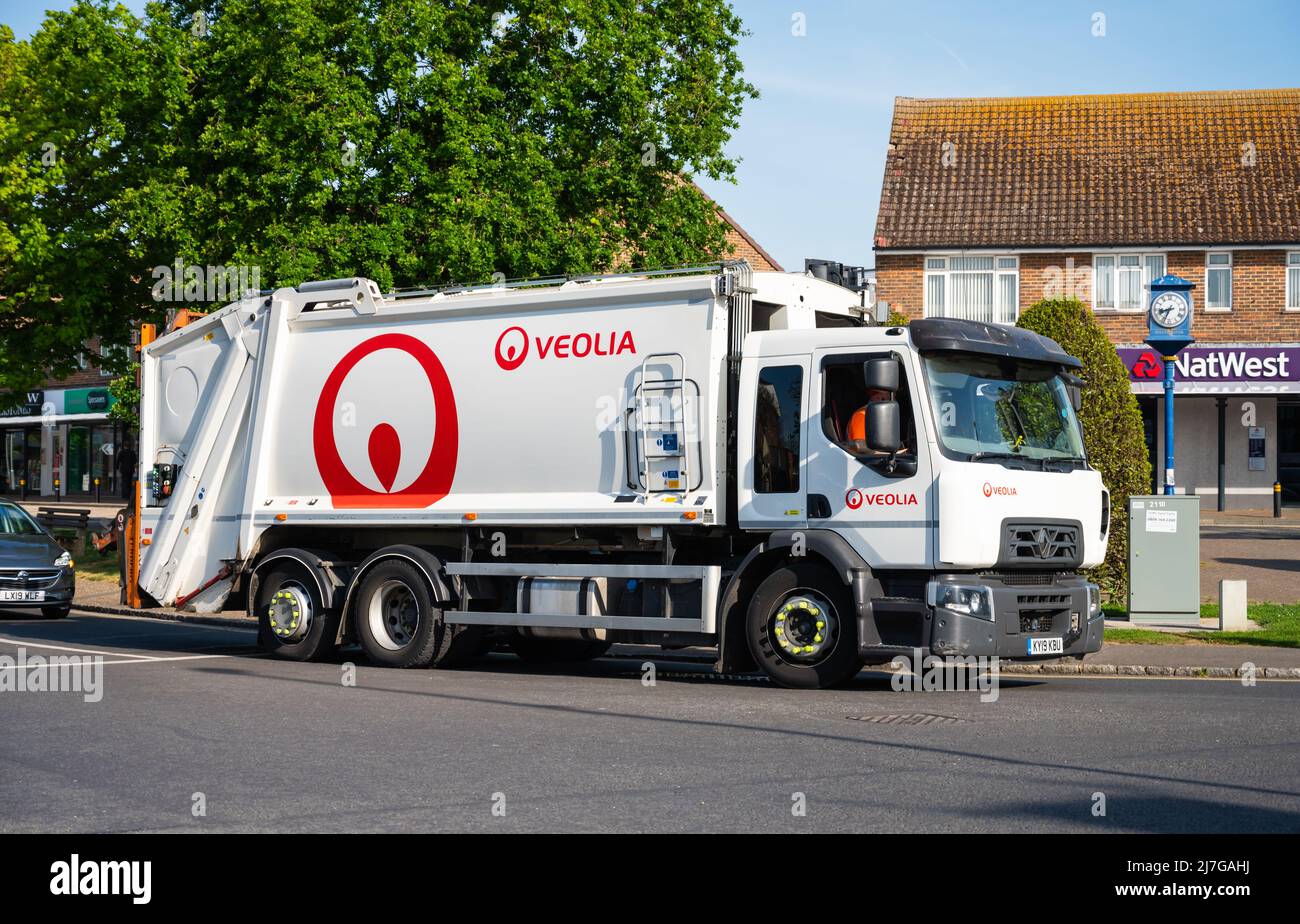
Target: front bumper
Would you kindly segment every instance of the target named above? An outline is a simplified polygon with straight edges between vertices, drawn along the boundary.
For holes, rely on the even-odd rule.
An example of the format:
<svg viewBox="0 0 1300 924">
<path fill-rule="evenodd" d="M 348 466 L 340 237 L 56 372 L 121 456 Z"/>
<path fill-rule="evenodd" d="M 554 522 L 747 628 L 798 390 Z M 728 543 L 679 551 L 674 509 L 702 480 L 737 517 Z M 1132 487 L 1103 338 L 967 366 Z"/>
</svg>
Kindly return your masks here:
<svg viewBox="0 0 1300 924">
<path fill-rule="evenodd" d="M 22 584 L 6 581 L 0 581 L 0 591 L 35 591 L 44 593 L 43 599 L 38 601 L 20 600 L 0 600 L 0 610 L 25 609 L 65 606 L 72 604 L 75 592 L 75 570 L 63 567 L 59 576 L 48 583 L 34 581 L 26 584 Z"/>
<path fill-rule="evenodd" d="M 936 582 L 966 585 L 977 584 L 989 589 L 993 602 L 991 619 L 940 606 L 929 607 L 929 650 L 937 656 L 990 656 L 1019 661 L 1039 661 L 1068 656 L 1079 656 L 1100 650 L 1102 646 L 1104 619 L 1099 610 L 1094 616 L 1089 613 L 1089 584 L 1079 575 L 1059 575 L 1041 576 L 1025 574 L 1000 576 L 940 575 Z M 1030 639 L 1062 638 L 1062 651 L 1034 656 L 1029 653 Z"/>
</svg>

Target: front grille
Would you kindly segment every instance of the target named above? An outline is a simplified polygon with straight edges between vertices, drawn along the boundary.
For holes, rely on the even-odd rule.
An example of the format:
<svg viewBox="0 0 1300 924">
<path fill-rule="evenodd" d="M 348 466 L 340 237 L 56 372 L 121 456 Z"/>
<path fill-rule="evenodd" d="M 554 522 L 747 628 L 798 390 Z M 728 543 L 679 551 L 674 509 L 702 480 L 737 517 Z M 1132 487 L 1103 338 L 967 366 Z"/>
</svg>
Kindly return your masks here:
<svg viewBox="0 0 1300 924">
<path fill-rule="evenodd" d="M 1015 524 L 1007 526 L 1004 550 L 1006 561 L 1071 565 L 1080 560 L 1079 533 L 1077 526 L 1038 524 Z"/>
<path fill-rule="evenodd" d="M 13 588 L 41 587 L 55 582 L 60 574 L 60 570 L 51 568 L 29 569 L 6 568 L 0 570 L 0 587 Z M 19 575 L 25 572 L 26 580 L 20 580 Z"/>
<path fill-rule="evenodd" d="M 1042 594 L 1017 594 L 1017 602 L 1020 607 L 1025 608 L 1063 607 L 1069 604 L 1071 597 L 1068 593 L 1044 593 Z"/>
<path fill-rule="evenodd" d="M 1020 633 L 1045 633 L 1054 631 L 1056 613 L 1047 612 L 1023 612 L 1019 614 Z"/>
</svg>

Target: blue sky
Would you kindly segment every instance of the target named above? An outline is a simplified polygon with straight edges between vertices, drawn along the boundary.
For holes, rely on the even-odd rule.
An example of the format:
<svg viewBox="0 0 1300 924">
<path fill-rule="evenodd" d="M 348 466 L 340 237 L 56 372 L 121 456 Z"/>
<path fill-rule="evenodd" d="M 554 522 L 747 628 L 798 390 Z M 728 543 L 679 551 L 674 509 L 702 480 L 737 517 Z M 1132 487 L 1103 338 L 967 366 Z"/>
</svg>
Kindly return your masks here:
<svg viewBox="0 0 1300 924">
<path fill-rule="evenodd" d="M 865 3 L 846 0 L 734 0 L 751 33 L 740 47 L 747 75 L 763 96 L 749 105 L 728 150 L 741 160 L 735 185 L 702 181 L 700 185 L 788 269 L 800 269 L 806 255 L 872 265 L 871 243 L 894 98 L 1031 95 L 1289 87 L 1300 85 L 1300 3 L 1293 0 L 1274 2 L 1142 2 L 1043 0 L 1016 3 L 926 2 Z M 71 3 L 0 0 L 0 18 L 23 37 L 38 28 L 44 8 Z M 1093 35 L 1096 14 L 1104 14 L 1104 35 Z M 804 35 L 795 35 L 795 14 L 802 14 Z M 140 12 L 144 3 L 132 0 L 126 5 Z"/>
</svg>

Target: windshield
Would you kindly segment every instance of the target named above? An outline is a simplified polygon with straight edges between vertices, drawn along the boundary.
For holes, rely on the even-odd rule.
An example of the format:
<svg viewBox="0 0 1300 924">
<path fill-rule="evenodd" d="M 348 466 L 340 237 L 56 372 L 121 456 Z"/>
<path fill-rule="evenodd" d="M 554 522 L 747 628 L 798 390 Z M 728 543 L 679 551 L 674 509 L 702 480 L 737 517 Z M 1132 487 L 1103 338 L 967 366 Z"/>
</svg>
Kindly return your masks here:
<svg viewBox="0 0 1300 924">
<path fill-rule="evenodd" d="M 44 531 L 37 525 L 27 513 L 17 506 L 10 504 L 0 504 L 0 535 L 27 535 L 40 534 Z"/>
<path fill-rule="evenodd" d="M 1055 366 L 968 354 L 929 355 L 925 359 L 931 403 L 941 445 L 945 455 L 968 459 L 978 456 L 1017 457 L 1028 460 L 1083 459 L 1084 451 L 1080 428 L 1063 378 Z"/>
</svg>

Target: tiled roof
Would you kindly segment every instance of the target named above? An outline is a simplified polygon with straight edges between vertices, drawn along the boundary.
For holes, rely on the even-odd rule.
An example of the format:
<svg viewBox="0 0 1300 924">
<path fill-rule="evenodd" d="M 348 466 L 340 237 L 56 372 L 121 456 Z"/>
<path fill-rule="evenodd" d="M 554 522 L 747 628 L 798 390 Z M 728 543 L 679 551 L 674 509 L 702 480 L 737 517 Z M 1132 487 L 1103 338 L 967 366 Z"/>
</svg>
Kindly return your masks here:
<svg viewBox="0 0 1300 924">
<path fill-rule="evenodd" d="M 896 99 L 874 244 L 878 250 L 922 248 L 1251 244 L 1300 242 L 1300 89 L 977 99 Z"/>
</svg>

